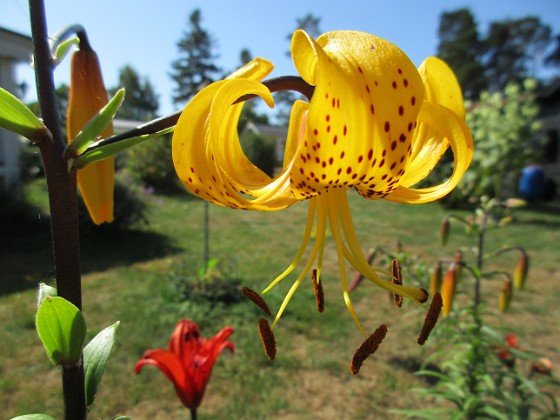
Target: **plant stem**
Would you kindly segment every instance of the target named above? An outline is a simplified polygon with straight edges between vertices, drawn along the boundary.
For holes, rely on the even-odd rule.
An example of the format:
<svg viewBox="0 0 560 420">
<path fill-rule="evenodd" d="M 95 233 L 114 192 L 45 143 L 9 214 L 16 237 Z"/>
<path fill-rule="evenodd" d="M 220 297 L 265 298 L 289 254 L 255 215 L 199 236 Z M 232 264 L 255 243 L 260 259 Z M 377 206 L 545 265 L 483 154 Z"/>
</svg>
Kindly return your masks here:
<svg viewBox="0 0 560 420">
<path fill-rule="evenodd" d="M 192 420 L 197 420 L 197 413 L 196 409 L 190 409 L 191 419 Z"/>
<path fill-rule="evenodd" d="M 68 300 L 81 310 L 82 305 L 78 219 L 76 179 L 75 173 L 69 173 L 64 155 L 65 145 L 56 104 L 51 53 L 49 44 L 45 10 L 43 0 L 29 0 L 38 99 L 44 123 L 51 133 L 52 139 L 46 137 L 38 143 L 45 170 L 48 190 L 51 218 L 51 229 L 57 289 L 58 295 Z M 65 419 L 85 419 L 87 414 L 85 398 L 83 365 L 75 367 L 63 368 L 62 379 L 65 413 Z"/>
</svg>

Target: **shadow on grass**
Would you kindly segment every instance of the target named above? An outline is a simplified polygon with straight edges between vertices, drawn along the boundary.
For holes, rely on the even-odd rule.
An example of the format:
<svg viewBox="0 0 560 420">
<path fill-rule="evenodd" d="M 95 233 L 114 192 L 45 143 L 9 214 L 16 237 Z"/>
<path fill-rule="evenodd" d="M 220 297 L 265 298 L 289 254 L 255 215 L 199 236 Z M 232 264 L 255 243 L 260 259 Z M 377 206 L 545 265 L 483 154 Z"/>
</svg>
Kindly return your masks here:
<svg viewBox="0 0 560 420">
<path fill-rule="evenodd" d="M 52 283 L 55 275 L 50 232 L 50 222 L 47 216 L 29 218 L 22 216 L 2 220 L 0 224 L 0 264 L 2 268 L 0 276 L 0 297 L 24 290 L 36 288 L 39 282 Z M 83 274 L 94 271 L 103 271 L 112 267 L 128 265 L 137 262 L 150 260 L 179 252 L 181 249 L 175 246 L 169 238 L 148 229 L 118 230 L 103 226 L 97 231 L 81 234 L 81 266 Z"/>
<path fill-rule="evenodd" d="M 413 356 L 407 357 L 393 356 L 395 357 L 390 358 L 389 363 L 393 366 L 411 373 L 414 373 L 418 371 L 422 368 L 422 362 L 417 358 Z M 431 376 L 423 375 L 418 376 L 425 382 L 431 385 L 435 385 L 438 381 L 438 378 Z M 427 369 L 439 372 L 439 368 L 435 365 L 430 363 L 423 367 L 423 369 Z"/>
</svg>

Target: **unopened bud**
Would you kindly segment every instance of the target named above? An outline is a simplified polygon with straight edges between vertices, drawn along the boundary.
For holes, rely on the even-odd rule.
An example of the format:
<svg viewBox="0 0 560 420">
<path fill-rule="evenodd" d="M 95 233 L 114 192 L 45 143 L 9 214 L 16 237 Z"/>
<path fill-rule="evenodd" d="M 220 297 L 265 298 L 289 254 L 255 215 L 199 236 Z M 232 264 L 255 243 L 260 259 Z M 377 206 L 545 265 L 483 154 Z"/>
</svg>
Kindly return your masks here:
<svg viewBox="0 0 560 420">
<path fill-rule="evenodd" d="M 435 268 L 433 269 L 430 280 L 430 295 L 434 296 L 435 294 L 441 290 L 442 284 L 442 278 L 443 276 L 441 262 L 438 262 Z"/>
<path fill-rule="evenodd" d="M 441 292 L 443 303 L 442 313 L 444 317 L 447 317 L 451 311 L 455 294 L 456 288 L 457 276 L 458 268 L 456 264 L 452 263 L 449 268 L 446 274 L 442 284 L 442 288 Z"/>
<path fill-rule="evenodd" d="M 449 235 L 450 229 L 450 222 L 449 217 L 445 217 L 442 221 L 440 225 L 439 232 L 439 237 L 441 246 L 445 246 L 447 243 Z"/>
<path fill-rule="evenodd" d="M 521 249 L 519 258 L 515 267 L 514 274 L 514 285 L 516 289 L 520 290 L 524 289 L 529 265 L 528 254 L 523 250 Z"/>
<path fill-rule="evenodd" d="M 513 294 L 513 288 L 511 279 L 508 278 L 503 281 L 500 292 L 499 297 L 499 308 L 502 313 L 507 312 L 511 302 Z"/>
</svg>

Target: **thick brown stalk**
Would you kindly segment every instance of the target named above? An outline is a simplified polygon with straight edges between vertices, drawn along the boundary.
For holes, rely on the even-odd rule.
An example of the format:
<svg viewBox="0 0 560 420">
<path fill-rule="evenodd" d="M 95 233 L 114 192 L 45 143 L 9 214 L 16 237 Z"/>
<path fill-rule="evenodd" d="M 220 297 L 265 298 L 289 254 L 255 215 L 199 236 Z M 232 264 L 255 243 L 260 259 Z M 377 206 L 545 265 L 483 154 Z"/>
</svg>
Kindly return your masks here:
<svg viewBox="0 0 560 420">
<path fill-rule="evenodd" d="M 57 290 L 59 296 L 63 297 L 81 309 L 82 304 L 77 199 L 75 173 L 69 173 L 64 155 L 65 147 L 56 102 L 51 54 L 49 45 L 44 3 L 40 0 L 29 0 L 38 99 L 43 120 L 52 135 L 50 139 L 46 137 L 38 144 L 44 165 L 48 189 L 51 217 L 51 227 Z M 62 379 L 65 413 L 65 419 L 85 419 L 87 415 L 85 399 L 83 366 L 63 368 Z"/>
</svg>

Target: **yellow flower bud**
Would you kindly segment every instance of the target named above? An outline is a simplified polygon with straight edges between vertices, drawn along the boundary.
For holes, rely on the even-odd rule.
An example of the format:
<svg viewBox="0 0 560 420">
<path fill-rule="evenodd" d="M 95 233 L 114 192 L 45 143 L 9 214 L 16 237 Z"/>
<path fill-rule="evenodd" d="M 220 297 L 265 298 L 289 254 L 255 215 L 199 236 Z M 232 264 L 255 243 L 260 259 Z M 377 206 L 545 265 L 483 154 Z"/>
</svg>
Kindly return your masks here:
<svg viewBox="0 0 560 420">
<path fill-rule="evenodd" d="M 443 302 L 443 306 L 442 311 L 444 317 L 447 317 L 451 311 L 455 294 L 456 289 L 457 277 L 459 266 L 453 262 L 450 266 L 443 280 L 441 293 Z"/>
<path fill-rule="evenodd" d="M 430 280 L 430 295 L 433 296 L 438 292 L 441 290 L 442 284 L 442 276 L 443 278 L 441 262 L 438 262 L 436 266 L 432 272 Z"/>
<path fill-rule="evenodd" d="M 67 119 L 67 135 L 69 144 L 82 129 L 84 125 L 108 103 L 107 93 L 104 86 L 100 66 L 96 53 L 88 47 L 75 52 L 72 57 L 71 68 L 71 77 L 68 104 Z M 90 215 L 95 224 L 113 221 L 114 161 L 114 156 L 105 160 L 93 163 L 77 171 L 77 179 L 81 194 Z M 112 123 L 101 134 L 105 137 L 112 135 Z"/>
<path fill-rule="evenodd" d="M 448 217 L 445 217 L 442 221 L 440 225 L 439 232 L 439 237 L 441 246 L 445 246 L 447 243 L 449 235 L 450 229 L 450 221 Z"/>
<path fill-rule="evenodd" d="M 525 287 L 525 283 L 526 281 L 529 263 L 528 256 L 524 250 L 520 250 L 520 255 L 514 270 L 514 285 L 516 289 L 521 290 Z"/>
<path fill-rule="evenodd" d="M 511 302 L 513 294 L 513 288 L 511 279 L 508 278 L 503 281 L 500 292 L 499 297 L 499 308 L 502 313 L 507 312 Z"/>
</svg>

